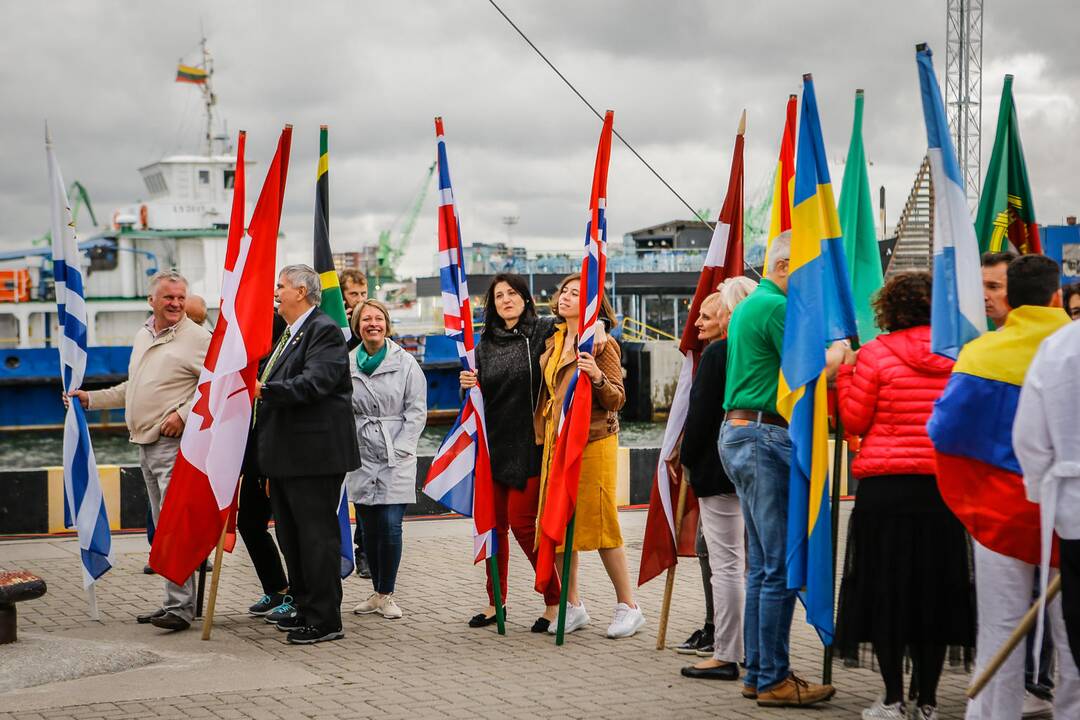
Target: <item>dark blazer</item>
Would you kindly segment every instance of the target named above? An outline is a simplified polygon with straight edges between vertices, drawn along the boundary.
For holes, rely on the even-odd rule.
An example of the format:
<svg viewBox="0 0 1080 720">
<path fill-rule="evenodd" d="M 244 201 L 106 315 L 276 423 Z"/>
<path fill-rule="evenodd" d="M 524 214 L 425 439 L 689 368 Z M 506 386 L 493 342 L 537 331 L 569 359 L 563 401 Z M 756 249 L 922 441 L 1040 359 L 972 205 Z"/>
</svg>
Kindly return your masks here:
<svg viewBox="0 0 1080 720">
<path fill-rule="evenodd" d="M 288 343 L 277 360 L 262 388 L 255 424 L 258 464 L 264 473 L 271 478 L 281 478 L 343 474 L 358 467 L 360 462 L 351 404 L 352 388 L 348 365 L 348 354 L 341 330 L 332 319 L 316 307 Z"/>
<path fill-rule="evenodd" d="M 724 493 L 735 493 L 735 488 L 723 470 L 718 450 L 718 438 L 724 415 L 722 407 L 725 390 L 727 355 L 727 340 L 720 340 L 710 343 L 702 354 L 691 390 L 680 455 L 682 464 L 690 469 L 690 482 L 696 496 L 703 497 Z"/>
</svg>

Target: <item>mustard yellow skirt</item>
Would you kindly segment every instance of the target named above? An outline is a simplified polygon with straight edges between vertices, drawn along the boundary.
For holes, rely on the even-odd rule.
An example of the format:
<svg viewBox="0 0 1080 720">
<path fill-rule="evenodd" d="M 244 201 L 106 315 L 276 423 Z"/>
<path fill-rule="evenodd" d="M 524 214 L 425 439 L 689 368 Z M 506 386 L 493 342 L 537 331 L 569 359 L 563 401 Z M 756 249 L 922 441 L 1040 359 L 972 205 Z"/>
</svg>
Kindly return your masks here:
<svg viewBox="0 0 1080 720">
<path fill-rule="evenodd" d="M 617 474 L 618 434 L 588 443 L 583 453 L 574 528 L 573 550 L 584 551 L 621 547 L 623 543 L 618 517 L 616 492 Z M 547 472 L 555 444 L 551 442 L 546 449 L 542 470 L 542 499 L 546 488 Z M 563 552 L 563 548 L 559 547 L 557 552 Z"/>
</svg>

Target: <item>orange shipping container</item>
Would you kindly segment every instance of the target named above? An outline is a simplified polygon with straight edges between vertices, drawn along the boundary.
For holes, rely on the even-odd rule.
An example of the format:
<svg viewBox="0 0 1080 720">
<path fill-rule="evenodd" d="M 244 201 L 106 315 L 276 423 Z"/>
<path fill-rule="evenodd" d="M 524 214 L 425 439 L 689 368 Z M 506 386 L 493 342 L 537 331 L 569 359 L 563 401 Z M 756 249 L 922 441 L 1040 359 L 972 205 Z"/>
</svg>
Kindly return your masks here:
<svg viewBox="0 0 1080 720">
<path fill-rule="evenodd" d="M 0 270 L 0 302 L 28 302 L 30 298 L 30 291 L 31 287 L 29 270 L 25 269 Z"/>
</svg>

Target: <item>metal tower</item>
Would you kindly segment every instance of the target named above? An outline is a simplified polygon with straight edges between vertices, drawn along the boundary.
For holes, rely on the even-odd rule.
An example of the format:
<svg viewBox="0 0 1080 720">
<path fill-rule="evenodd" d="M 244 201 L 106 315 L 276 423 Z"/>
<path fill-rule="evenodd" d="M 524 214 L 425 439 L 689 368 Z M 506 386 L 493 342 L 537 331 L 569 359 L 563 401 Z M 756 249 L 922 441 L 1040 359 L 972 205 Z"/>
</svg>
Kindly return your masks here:
<svg viewBox="0 0 1080 720">
<path fill-rule="evenodd" d="M 947 0 L 946 63 L 946 84 L 945 99 L 950 127 L 956 148 L 969 205 L 973 210 L 979 201 L 981 186 L 981 153 L 983 0 Z"/>
</svg>

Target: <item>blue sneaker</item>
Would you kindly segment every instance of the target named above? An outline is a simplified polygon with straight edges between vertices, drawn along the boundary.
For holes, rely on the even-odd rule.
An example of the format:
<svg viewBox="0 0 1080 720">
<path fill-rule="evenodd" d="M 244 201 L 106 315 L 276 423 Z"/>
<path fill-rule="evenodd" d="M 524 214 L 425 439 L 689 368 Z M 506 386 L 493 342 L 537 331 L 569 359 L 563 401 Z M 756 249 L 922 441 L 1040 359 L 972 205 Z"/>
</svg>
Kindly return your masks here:
<svg viewBox="0 0 1080 720">
<path fill-rule="evenodd" d="M 281 593 L 277 593 L 270 595 L 264 594 L 259 601 L 249 607 L 248 611 L 251 616 L 264 616 L 274 609 L 284 603 L 289 596 Z"/>
<path fill-rule="evenodd" d="M 267 613 L 264 618 L 267 623 L 276 624 L 284 620 L 297 618 L 299 611 L 297 607 L 294 603 L 292 595 L 285 595 L 282 603 Z"/>
</svg>

